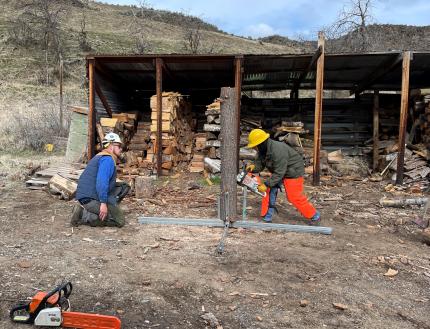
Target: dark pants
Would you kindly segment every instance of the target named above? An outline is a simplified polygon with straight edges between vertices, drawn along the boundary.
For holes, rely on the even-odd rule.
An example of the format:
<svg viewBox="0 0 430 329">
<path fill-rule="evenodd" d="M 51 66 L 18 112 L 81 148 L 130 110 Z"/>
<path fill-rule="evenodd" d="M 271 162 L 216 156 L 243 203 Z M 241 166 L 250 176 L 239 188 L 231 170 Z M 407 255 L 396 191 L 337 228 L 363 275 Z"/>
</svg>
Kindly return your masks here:
<svg viewBox="0 0 430 329">
<path fill-rule="evenodd" d="M 99 217 L 101 203 L 97 200 L 92 200 L 87 203 L 82 205 L 84 209 L 82 210 L 81 224 L 93 226 L 93 227 L 100 226 L 108 226 L 123 227 L 125 223 L 125 217 L 123 212 L 117 204 L 108 203 L 108 215 L 102 222 Z M 116 198 L 117 203 L 121 202 L 130 190 L 130 186 L 126 183 L 117 183 L 113 194 Z"/>
</svg>

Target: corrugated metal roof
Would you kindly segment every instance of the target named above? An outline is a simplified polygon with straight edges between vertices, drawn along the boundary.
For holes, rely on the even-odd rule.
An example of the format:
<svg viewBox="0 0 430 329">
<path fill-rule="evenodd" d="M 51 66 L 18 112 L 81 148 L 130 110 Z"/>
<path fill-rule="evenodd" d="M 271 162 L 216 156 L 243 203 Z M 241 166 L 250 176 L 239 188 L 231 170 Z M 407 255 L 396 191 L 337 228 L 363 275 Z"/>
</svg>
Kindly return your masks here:
<svg viewBox="0 0 430 329">
<path fill-rule="evenodd" d="M 94 59 L 96 64 L 96 80 L 111 104 L 114 111 L 123 109 L 131 93 L 138 91 L 143 93 L 146 98 L 155 93 L 155 58 L 161 58 L 164 64 L 163 77 L 163 90 L 172 90 L 181 92 L 185 94 L 202 90 L 218 90 L 226 86 L 234 86 L 235 58 L 243 58 L 243 73 L 242 90 L 276 90 L 291 89 L 300 76 L 310 64 L 313 54 L 293 55 L 289 54 L 283 55 L 192 55 L 170 54 L 166 55 L 155 54 L 151 55 L 98 55 L 88 56 L 87 60 Z M 396 91 L 401 89 L 402 63 L 401 59 L 402 53 L 396 52 L 380 53 L 346 54 L 325 54 L 324 81 L 324 89 L 362 90 L 367 89 L 389 90 Z M 418 52 L 413 52 L 410 73 L 410 88 L 430 88 L 430 53 Z M 315 89 L 315 66 L 305 76 L 298 89 Z M 121 95 L 115 95 L 119 90 Z"/>
<path fill-rule="evenodd" d="M 167 72 L 163 78 L 163 83 L 179 85 L 190 88 L 205 88 L 212 87 L 216 88 L 234 83 L 234 59 L 237 55 L 177 55 L 140 55 L 124 56 L 99 55 L 87 57 L 93 58 L 101 65 L 131 86 L 138 87 L 155 81 L 155 68 L 154 61 L 156 57 L 163 58 Z M 286 89 L 291 88 L 294 81 L 309 64 L 313 55 L 307 54 L 305 55 L 243 55 L 243 89 L 250 89 L 254 88 L 259 89 Z M 401 55 L 401 53 L 391 52 L 385 53 L 343 54 L 325 55 L 324 84 L 324 89 L 353 89 L 361 83 L 365 82 L 375 71 L 379 70 Z M 410 84 L 411 88 L 429 87 L 430 83 L 428 77 L 430 73 L 430 53 L 414 53 L 411 68 Z M 401 62 L 399 63 L 371 84 L 367 89 L 401 90 Z M 315 74 L 313 69 L 307 75 L 299 87 L 303 89 L 311 89 L 315 87 Z"/>
</svg>

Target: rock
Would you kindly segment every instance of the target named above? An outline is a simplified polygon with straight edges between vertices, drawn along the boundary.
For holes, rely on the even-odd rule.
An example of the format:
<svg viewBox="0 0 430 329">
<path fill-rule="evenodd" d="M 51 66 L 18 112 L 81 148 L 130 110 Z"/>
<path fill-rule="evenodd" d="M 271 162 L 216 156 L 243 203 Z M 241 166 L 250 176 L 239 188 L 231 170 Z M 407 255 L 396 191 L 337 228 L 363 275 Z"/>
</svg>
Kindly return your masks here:
<svg viewBox="0 0 430 329">
<path fill-rule="evenodd" d="M 222 327 L 219 322 L 218 320 L 213 313 L 209 312 L 202 315 L 201 316 L 202 319 L 205 320 L 206 323 L 209 324 L 210 328 L 221 329 L 222 329 Z"/>
<path fill-rule="evenodd" d="M 305 299 L 300 301 L 300 305 L 301 307 L 305 307 L 309 305 L 310 302 L 307 300 Z"/>
<path fill-rule="evenodd" d="M 237 309 L 237 305 L 232 305 L 228 307 L 231 311 L 233 311 Z"/>
<path fill-rule="evenodd" d="M 333 305 L 336 309 L 343 310 L 347 310 L 348 308 L 348 306 L 344 304 L 340 303 L 333 303 Z"/>
<path fill-rule="evenodd" d="M 261 321 L 264 319 L 260 316 L 256 316 L 256 320 Z"/>
<path fill-rule="evenodd" d="M 30 262 L 26 260 L 23 260 L 17 263 L 18 267 L 23 268 L 29 268 L 31 267 L 31 263 Z"/>
<path fill-rule="evenodd" d="M 229 296 L 236 296 L 240 295 L 240 292 L 238 291 L 234 291 L 230 293 L 229 292 Z"/>
<path fill-rule="evenodd" d="M 397 275 L 398 273 L 398 271 L 391 268 L 389 268 L 387 272 L 383 275 L 389 277 L 393 277 Z"/>
<path fill-rule="evenodd" d="M 408 258 L 404 257 L 401 257 L 400 260 L 401 263 L 407 265 L 409 262 Z"/>
</svg>

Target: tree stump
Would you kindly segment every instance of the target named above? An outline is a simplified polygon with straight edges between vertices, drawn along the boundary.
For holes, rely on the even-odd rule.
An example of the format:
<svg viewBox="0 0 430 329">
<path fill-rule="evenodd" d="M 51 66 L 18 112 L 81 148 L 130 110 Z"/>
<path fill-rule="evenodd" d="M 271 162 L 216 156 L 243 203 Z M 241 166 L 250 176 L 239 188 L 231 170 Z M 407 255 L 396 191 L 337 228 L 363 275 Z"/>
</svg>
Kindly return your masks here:
<svg viewBox="0 0 430 329">
<path fill-rule="evenodd" d="M 155 193 L 155 189 L 154 180 L 152 177 L 143 176 L 139 176 L 135 178 L 135 194 L 136 198 L 151 198 L 153 197 Z"/>
</svg>

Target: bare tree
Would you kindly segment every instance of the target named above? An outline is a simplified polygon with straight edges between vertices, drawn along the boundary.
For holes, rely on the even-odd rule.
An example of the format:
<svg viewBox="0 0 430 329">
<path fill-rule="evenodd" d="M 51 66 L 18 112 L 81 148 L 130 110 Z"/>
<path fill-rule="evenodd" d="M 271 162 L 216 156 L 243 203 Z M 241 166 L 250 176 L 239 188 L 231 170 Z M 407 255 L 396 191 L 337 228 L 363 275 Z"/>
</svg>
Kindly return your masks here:
<svg viewBox="0 0 430 329">
<path fill-rule="evenodd" d="M 374 19 L 372 13 L 372 9 L 376 0 L 349 0 L 348 4 L 345 4 L 340 12 L 339 12 L 337 20 L 331 25 L 325 28 L 324 31 L 329 40 L 342 39 L 345 44 L 342 45 L 342 42 L 337 42 L 338 46 L 342 47 L 344 46 L 348 46 L 354 51 L 364 51 L 368 50 L 369 46 L 367 27 Z M 336 48 L 332 43 L 333 48 Z"/>
<path fill-rule="evenodd" d="M 190 26 L 188 25 L 185 29 L 183 44 L 183 48 L 187 53 L 196 54 L 201 50 L 202 33 L 199 25 L 195 26 L 196 27 Z"/>
<path fill-rule="evenodd" d="M 80 26 L 81 28 L 79 32 L 79 46 L 81 50 L 86 51 L 90 51 L 92 48 L 88 40 L 86 25 L 87 19 L 86 13 L 89 5 L 89 0 L 81 0 L 82 4 L 83 4 L 82 9 L 80 22 Z"/>
<path fill-rule="evenodd" d="M 137 6 L 132 7 L 132 18 L 130 24 L 128 28 L 129 32 L 131 33 L 135 40 L 135 50 L 138 54 L 142 54 L 147 53 L 152 49 L 151 43 L 150 43 L 148 38 L 149 32 L 147 28 L 144 23 L 145 23 L 145 12 L 148 8 L 148 3 L 144 0 L 137 0 Z"/>
<path fill-rule="evenodd" d="M 183 50 L 187 53 L 196 54 L 200 54 L 204 53 L 209 54 L 223 51 L 220 49 L 215 50 L 214 44 L 209 40 L 205 38 L 203 31 L 204 30 L 203 26 L 204 22 L 200 19 L 195 19 L 195 17 L 189 16 L 188 17 L 190 21 L 184 24 L 183 45 Z"/>
<path fill-rule="evenodd" d="M 10 30 L 17 28 L 19 32 L 9 32 L 10 40 L 20 45 L 29 46 L 40 46 L 43 52 L 45 60 L 45 83 L 50 84 L 49 70 L 50 64 L 50 59 L 52 56 L 56 65 L 59 61 L 63 51 L 63 42 L 61 38 L 60 24 L 62 16 L 66 10 L 60 2 L 53 0 L 24 0 L 16 3 L 16 9 L 19 13 L 14 21 L 12 21 Z"/>
</svg>

